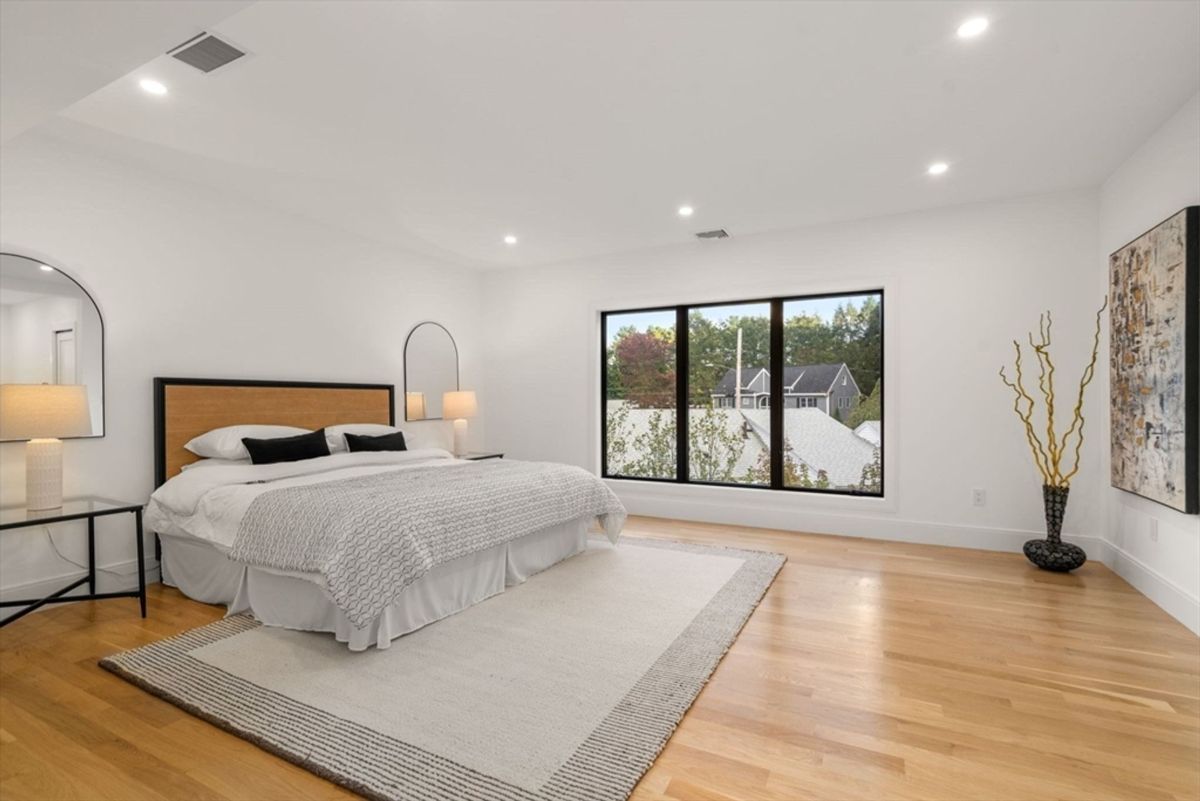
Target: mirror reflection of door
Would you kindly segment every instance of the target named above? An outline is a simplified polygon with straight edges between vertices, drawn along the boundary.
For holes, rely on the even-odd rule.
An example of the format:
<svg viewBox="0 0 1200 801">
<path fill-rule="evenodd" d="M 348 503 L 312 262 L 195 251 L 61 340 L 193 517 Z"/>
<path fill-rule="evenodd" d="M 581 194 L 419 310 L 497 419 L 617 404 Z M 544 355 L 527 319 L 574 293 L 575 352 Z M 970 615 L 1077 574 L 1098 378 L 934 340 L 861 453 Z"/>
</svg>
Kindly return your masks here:
<svg viewBox="0 0 1200 801">
<path fill-rule="evenodd" d="M 98 307 L 83 287 L 61 270 L 35 259 L 9 253 L 0 253 L 0 384 L 57 384 L 86 386 L 94 437 L 104 434 L 103 323 Z"/>
<path fill-rule="evenodd" d="M 76 384 L 76 347 L 75 332 L 73 328 L 54 330 L 54 383 L 62 385 L 69 385 Z"/>
</svg>

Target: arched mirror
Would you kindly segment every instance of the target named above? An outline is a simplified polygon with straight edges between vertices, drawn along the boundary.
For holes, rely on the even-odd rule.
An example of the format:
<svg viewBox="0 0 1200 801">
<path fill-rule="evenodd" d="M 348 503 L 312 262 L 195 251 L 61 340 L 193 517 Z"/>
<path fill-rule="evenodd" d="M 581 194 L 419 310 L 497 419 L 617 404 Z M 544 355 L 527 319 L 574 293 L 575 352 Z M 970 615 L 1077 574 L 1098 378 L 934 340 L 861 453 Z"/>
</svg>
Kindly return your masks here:
<svg viewBox="0 0 1200 801">
<path fill-rule="evenodd" d="M 404 355 L 405 420 L 442 420 L 442 393 L 459 390 L 458 353 L 454 339 L 445 327 L 435 322 L 422 322 L 413 328 L 406 339 Z"/>
<path fill-rule="evenodd" d="M 103 323 L 98 307 L 89 294 L 76 281 L 56 267 L 35 259 L 11 253 L 0 253 L 0 384 L 60 384 L 85 386 L 91 424 L 89 436 L 104 436 L 104 386 Z"/>
</svg>

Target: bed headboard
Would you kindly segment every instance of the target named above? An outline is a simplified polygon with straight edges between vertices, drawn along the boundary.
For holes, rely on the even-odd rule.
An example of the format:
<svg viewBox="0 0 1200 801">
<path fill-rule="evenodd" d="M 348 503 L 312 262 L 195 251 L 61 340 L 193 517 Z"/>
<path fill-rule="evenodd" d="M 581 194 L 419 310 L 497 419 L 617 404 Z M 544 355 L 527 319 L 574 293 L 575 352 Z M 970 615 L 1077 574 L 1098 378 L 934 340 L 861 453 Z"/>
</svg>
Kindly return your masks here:
<svg viewBox="0 0 1200 801">
<path fill-rule="evenodd" d="M 342 423 L 372 423 L 395 424 L 394 385 L 158 377 L 154 379 L 155 447 L 155 487 L 179 473 L 183 465 L 198 460 L 183 447 L 193 437 L 218 427 L 243 424 L 287 425 L 311 429 Z"/>
</svg>

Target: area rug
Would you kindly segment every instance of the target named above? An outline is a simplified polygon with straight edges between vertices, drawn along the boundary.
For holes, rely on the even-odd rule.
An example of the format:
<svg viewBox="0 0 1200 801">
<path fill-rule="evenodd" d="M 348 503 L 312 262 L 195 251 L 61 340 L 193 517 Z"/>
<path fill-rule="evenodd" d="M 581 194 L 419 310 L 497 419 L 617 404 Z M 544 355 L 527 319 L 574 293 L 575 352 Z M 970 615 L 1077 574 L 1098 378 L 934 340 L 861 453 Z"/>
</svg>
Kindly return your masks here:
<svg viewBox="0 0 1200 801">
<path fill-rule="evenodd" d="M 599 801 L 627 798 L 690 706 L 785 561 L 783 555 L 625 537 L 616 547 L 601 543 L 491 599 L 393 642 L 389 649 L 353 653 L 329 635 L 268 628 L 239 615 L 100 661 L 104 668 L 218 726 L 369 798 L 432 801 Z"/>
</svg>

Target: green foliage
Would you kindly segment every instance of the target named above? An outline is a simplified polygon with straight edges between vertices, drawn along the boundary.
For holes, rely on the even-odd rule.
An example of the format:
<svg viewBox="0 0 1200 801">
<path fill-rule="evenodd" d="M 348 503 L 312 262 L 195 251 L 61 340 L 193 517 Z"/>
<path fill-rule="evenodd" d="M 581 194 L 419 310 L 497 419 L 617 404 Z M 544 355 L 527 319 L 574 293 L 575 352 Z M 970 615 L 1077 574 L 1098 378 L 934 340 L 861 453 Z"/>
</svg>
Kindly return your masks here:
<svg viewBox="0 0 1200 801">
<path fill-rule="evenodd" d="M 879 448 L 874 448 L 873 461 L 863 466 L 860 482 L 857 489 L 865 492 L 878 493 L 882 491 L 881 481 L 882 477 L 881 452 Z"/>
<path fill-rule="evenodd" d="M 674 478 L 676 473 L 676 426 L 674 413 L 668 410 L 654 410 L 647 416 L 645 430 L 634 434 L 629 420 L 631 408 L 628 404 L 617 404 L 607 412 L 607 472 L 612 475 L 647 478 Z M 747 444 L 739 428 L 729 426 L 728 417 L 734 412 L 709 408 L 694 410 L 689 422 L 689 475 L 692 480 L 718 483 L 770 485 L 769 449 L 760 447 L 755 463 L 739 476 L 735 471 Z M 820 469 L 814 470 L 795 455 L 791 442 L 784 439 L 784 486 L 813 489 L 828 489 L 832 486 L 827 471 Z M 859 484 L 850 486 L 865 492 L 880 493 L 882 471 L 880 450 L 876 447 L 872 463 L 864 465 Z"/>
<path fill-rule="evenodd" d="M 785 436 L 784 445 L 784 486 L 811 486 L 801 484 L 802 471 L 808 471 L 807 465 L 796 460 L 793 447 L 790 441 Z M 770 485 L 770 448 L 762 448 L 759 453 L 754 465 L 748 469 L 743 479 L 744 483 Z"/>
<path fill-rule="evenodd" d="M 798 315 L 785 320 L 785 365 L 834 363 L 846 362 L 863 395 L 870 395 L 881 375 L 882 363 L 882 323 L 881 308 L 877 298 L 871 295 L 859 307 L 849 304 L 839 306 L 829 323 L 814 315 Z"/>
<path fill-rule="evenodd" d="M 671 411 L 656 410 L 650 415 L 646 431 L 635 436 L 633 446 L 639 457 L 634 464 L 634 475 L 657 477 L 675 477 L 677 466 L 675 413 Z"/>
<path fill-rule="evenodd" d="M 621 404 L 607 412 L 607 470 L 609 474 L 633 477 L 656 478 L 673 478 L 677 474 L 675 412 L 666 410 L 655 410 L 650 414 L 646 430 L 634 435 L 629 429 L 629 419 L 630 407 L 626 404 Z"/>
<path fill-rule="evenodd" d="M 629 420 L 630 406 L 621 404 L 607 413 L 607 469 L 610 474 L 633 477 L 672 478 L 676 475 L 677 458 L 675 414 L 666 410 L 654 410 L 648 416 L 645 431 L 633 434 Z M 735 471 L 746 444 L 739 428 L 729 428 L 726 413 L 709 407 L 691 415 L 688 428 L 690 461 L 689 468 L 690 478 L 697 481 L 736 483 Z"/>
<path fill-rule="evenodd" d="M 879 381 L 882 365 L 882 324 L 879 301 L 872 295 L 858 307 L 848 303 L 838 308 L 828 322 L 816 315 L 799 314 L 785 320 L 785 365 L 847 363 L 863 395 L 871 395 Z M 717 323 L 696 309 L 689 315 L 689 403 L 693 406 L 707 406 L 718 383 L 736 363 L 736 341 L 739 328 L 743 338 L 742 364 L 745 369 L 762 368 L 769 366 L 770 323 L 767 315 L 734 316 Z M 627 325 L 619 329 L 607 356 L 609 399 L 626 399 L 642 408 L 674 406 L 675 369 L 673 348 L 675 337 L 674 328 L 651 326 L 644 332 Z"/>
<path fill-rule="evenodd" d="M 862 423 L 869 420 L 882 420 L 882 381 L 877 381 L 871 393 L 852 409 L 845 422 L 847 426 L 853 429 Z"/>
<path fill-rule="evenodd" d="M 605 460 L 606 471 L 611 474 L 622 474 L 622 470 L 628 459 L 630 434 L 627 428 L 628 424 L 629 408 L 626 403 L 606 404 L 610 407 L 607 411 L 605 424 L 606 440 L 606 449 Z"/>
<path fill-rule="evenodd" d="M 730 317 L 718 325 L 699 311 L 691 311 L 689 318 L 688 344 L 689 374 L 689 403 L 694 406 L 706 406 L 711 404 L 711 395 L 728 370 L 735 367 L 737 332 L 740 327 L 743 337 L 743 368 L 765 368 L 769 363 L 769 319 L 765 316 L 746 316 Z"/>
<path fill-rule="evenodd" d="M 872 392 L 881 374 L 882 362 L 882 324 L 879 301 L 873 295 L 857 307 L 849 303 L 838 308 L 829 322 L 816 315 L 796 315 L 784 321 L 785 364 L 791 366 L 807 364 L 847 363 L 864 396 Z M 770 324 L 767 315 L 731 317 L 719 323 L 714 322 L 702 312 L 694 310 L 689 315 L 689 403 L 696 406 L 709 404 L 714 390 L 729 369 L 735 366 L 737 331 L 741 328 L 743 339 L 742 365 L 744 369 L 764 368 L 769 365 Z"/>
<path fill-rule="evenodd" d="M 831 485 L 827 472 L 822 469 L 817 469 L 815 479 L 809 465 L 797 459 L 791 442 L 785 438 L 784 447 L 784 486 L 796 488 L 817 489 L 829 489 Z M 769 485 L 770 479 L 769 451 L 763 448 L 754 466 L 749 469 L 744 480 L 748 483 Z"/>
<path fill-rule="evenodd" d="M 736 481 L 734 474 L 736 466 L 744 451 L 746 442 L 739 426 L 731 429 L 725 412 L 716 410 L 709 406 L 700 411 L 694 412 L 689 416 L 688 427 L 689 451 L 689 479 L 699 481 L 731 483 Z M 740 414 L 736 419 L 740 421 Z"/>
</svg>

